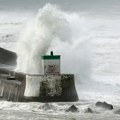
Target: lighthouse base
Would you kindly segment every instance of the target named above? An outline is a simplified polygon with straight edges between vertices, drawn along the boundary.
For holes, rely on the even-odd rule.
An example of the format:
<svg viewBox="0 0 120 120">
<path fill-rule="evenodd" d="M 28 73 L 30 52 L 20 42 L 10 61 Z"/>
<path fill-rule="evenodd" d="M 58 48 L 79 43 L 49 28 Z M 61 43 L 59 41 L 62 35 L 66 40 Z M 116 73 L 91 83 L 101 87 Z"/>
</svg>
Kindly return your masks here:
<svg viewBox="0 0 120 120">
<path fill-rule="evenodd" d="M 18 73 L 12 71 L 4 70 L 0 70 L 0 97 L 3 99 L 16 102 L 55 102 L 73 102 L 78 100 L 78 96 L 76 90 L 74 80 L 74 75 L 70 74 L 51 75 L 30 75 L 26 74 Z"/>
<path fill-rule="evenodd" d="M 78 100 L 78 96 L 75 88 L 74 79 L 74 75 L 70 74 L 62 74 L 60 75 L 48 75 L 34 76 L 30 75 L 26 77 L 27 83 L 29 84 L 29 86 L 26 85 L 25 94 L 26 92 L 25 97 L 25 101 L 31 101 L 35 100 L 33 101 L 46 102 L 69 102 L 76 101 Z M 40 89 L 32 90 L 35 88 L 31 88 L 34 86 L 39 86 L 38 88 Z M 35 79 L 40 81 L 35 83 L 31 82 L 31 81 L 35 81 L 36 80 Z M 33 93 L 29 92 L 29 96 L 26 91 L 26 90 L 29 91 L 33 91 L 31 92 Z M 34 83 L 32 85 L 31 83 L 31 87 L 30 84 L 27 82 Z"/>
</svg>

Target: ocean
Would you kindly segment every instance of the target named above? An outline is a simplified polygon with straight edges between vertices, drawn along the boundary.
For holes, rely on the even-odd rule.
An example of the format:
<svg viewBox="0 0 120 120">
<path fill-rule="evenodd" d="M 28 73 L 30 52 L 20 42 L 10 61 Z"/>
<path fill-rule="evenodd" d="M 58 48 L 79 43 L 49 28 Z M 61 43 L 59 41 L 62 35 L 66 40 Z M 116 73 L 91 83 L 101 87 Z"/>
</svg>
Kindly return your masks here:
<svg viewBox="0 0 120 120">
<path fill-rule="evenodd" d="M 119 0 L 73 0 L 64 0 L 59 1 L 53 0 L 44 0 L 46 1 L 36 0 L 32 1 L 32 0 L 21 1 L 15 0 L 0 0 L 0 47 L 16 52 L 17 52 L 18 56 L 18 63 L 17 70 L 19 71 L 31 73 L 39 73 L 41 69 L 41 63 L 37 57 L 37 56 L 50 53 L 48 52 L 52 50 L 56 53 L 54 54 L 59 54 L 62 56 L 61 63 L 61 73 L 73 73 L 75 76 L 75 80 L 78 96 L 79 94 L 79 101 L 74 103 L 70 102 L 66 103 L 49 103 L 49 107 L 44 103 L 20 103 L 4 101 L 0 101 L 0 119 L 3 120 L 47 120 L 106 120 L 118 120 L 120 116 L 120 80 L 120 31 L 120 4 Z M 106 101 L 114 106 L 114 110 L 107 110 L 95 107 L 95 103 L 98 101 Z M 78 113 L 65 112 L 69 107 L 74 104 L 79 109 Z M 92 113 L 86 113 L 85 110 L 89 107 L 95 112 Z M 33 66 L 28 62 L 29 60 L 33 62 Z M 1 68 L 5 65 L 0 64 Z"/>
</svg>

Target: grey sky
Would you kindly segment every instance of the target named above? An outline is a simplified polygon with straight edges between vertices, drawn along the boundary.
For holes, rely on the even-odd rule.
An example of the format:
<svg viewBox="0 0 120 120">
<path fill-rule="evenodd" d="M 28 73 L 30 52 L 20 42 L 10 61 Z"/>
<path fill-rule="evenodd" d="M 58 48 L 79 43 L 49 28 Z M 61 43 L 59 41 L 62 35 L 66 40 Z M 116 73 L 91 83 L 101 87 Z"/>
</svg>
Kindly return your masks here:
<svg viewBox="0 0 120 120">
<path fill-rule="evenodd" d="M 49 2 L 51 3 L 60 4 L 58 5 L 62 6 L 67 9 L 90 9 L 94 8 L 92 9 L 97 8 L 95 9 L 100 8 L 109 8 L 109 9 L 113 7 L 116 7 L 120 5 L 120 0 L 0 0 L 0 6 L 6 9 L 9 8 L 19 8 L 17 9 L 22 8 L 29 8 L 29 9 L 33 8 L 35 9 L 40 7 L 38 6 L 43 6 L 44 4 Z"/>
<path fill-rule="evenodd" d="M 96 14 L 109 15 L 107 14 L 111 15 L 115 15 L 119 16 L 120 14 L 120 0 L 0 0 L 0 11 L 5 11 L 3 10 L 8 11 L 6 10 L 13 11 L 17 11 L 15 10 L 23 11 L 25 10 L 34 12 L 39 11 L 37 10 L 46 4 L 46 3 L 50 3 L 57 4 L 62 9 L 67 11 L 84 12 L 89 12 L 93 14 L 94 14 L 98 13 Z"/>
</svg>

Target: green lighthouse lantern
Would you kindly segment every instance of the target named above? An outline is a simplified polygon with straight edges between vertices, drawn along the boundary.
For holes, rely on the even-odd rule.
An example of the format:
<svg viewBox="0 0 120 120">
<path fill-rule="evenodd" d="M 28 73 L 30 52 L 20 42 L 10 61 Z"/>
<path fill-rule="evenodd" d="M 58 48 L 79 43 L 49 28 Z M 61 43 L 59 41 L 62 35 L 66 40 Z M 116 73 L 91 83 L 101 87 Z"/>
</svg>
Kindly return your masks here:
<svg viewBox="0 0 120 120">
<path fill-rule="evenodd" d="M 60 74 L 60 55 L 54 55 L 52 50 L 50 55 L 46 55 L 42 56 L 42 60 L 43 72 L 44 75 L 53 75 Z"/>
</svg>

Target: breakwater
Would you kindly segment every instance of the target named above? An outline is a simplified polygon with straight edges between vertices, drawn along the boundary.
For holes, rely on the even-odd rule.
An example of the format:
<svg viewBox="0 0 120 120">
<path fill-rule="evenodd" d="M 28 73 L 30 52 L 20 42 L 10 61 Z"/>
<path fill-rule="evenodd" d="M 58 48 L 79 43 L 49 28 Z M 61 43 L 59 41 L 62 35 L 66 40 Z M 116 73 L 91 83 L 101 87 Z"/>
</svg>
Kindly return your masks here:
<svg viewBox="0 0 120 120">
<path fill-rule="evenodd" d="M 66 102 L 64 101 L 69 102 L 76 101 L 78 100 L 78 96 L 75 87 L 74 80 L 74 76 L 73 74 L 69 74 L 51 75 L 34 75 L 19 73 L 12 71 L 4 69 L 0 69 L 0 93 L 1 99 L 4 99 L 10 101 L 19 102 L 31 102 L 35 101 L 40 102 Z"/>
</svg>

